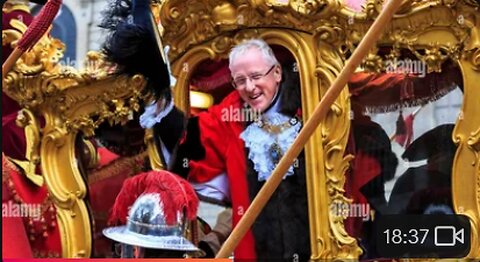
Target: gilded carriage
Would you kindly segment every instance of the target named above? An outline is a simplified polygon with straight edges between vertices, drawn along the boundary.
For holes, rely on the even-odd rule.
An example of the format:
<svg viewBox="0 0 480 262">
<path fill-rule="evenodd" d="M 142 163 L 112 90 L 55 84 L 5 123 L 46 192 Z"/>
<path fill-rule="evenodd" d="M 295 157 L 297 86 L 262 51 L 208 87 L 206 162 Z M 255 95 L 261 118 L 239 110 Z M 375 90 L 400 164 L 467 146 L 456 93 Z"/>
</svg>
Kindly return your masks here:
<svg viewBox="0 0 480 262">
<path fill-rule="evenodd" d="M 4 77 L 4 91 L 24 107 L 22 123 L 27 131 L 28 148 L 26 157 L 32 166 L 40 165 L 51 197 L 57 209 L 57 217 L 61 235 L 63 257 L 91 257 L 94 220 L 89 210 L 92 205 L 87 196 L 89 189 L 89 177 L 83 174 L 86 167 L 77 165 L 79 136 L 92 138 L 97 127 L 104 122 L 121 125 L 127 123 L 140 108 L 144 79 L 140 74 L 132 77 L 114 75 L 98 54 L 90 52 L 85 70 L 79 71 L 61 66 L 58 62 L 62 46 L 55 40 L 45 38 L 29 53 L 22 58 L 13 71 Z M 283 47 L 295 59 L 300 78 L 303 117 L 306 121 L 381 9 L 381 1 L 367 1 L 362 12 L 356 11 L 339 1 L 232 1 L 202 0 L 198 1 L 166 1 L 154 7 L 163 27 L 163 43 L 171 47 L 168 58 L 172 65 L 172 73 L 177 79 L 174 89 L 175 104 L 186 112 L 190 112 L 190 92 L 195 74 L 206 61 L 218 62 L 226 59 L 229 49 L 236 43 L 248 38 L 261 37 L 270 44 Z M 363 70 L 380 72 L 385 71 L 386 59 L 401 59 L 406 52 L 425 64 L 427 72 L 441 72 L 443 63 L 449 59 L 460 68 L 463 80 L 462 87 L 464 93 L 460 101 L 461 114 L 457 117 L 451 138 L 456 146 L 451 173 L 451 189 L 454 212 L 469 217 L 471 225 L 471 250 L 467 258 L 480 258 L 480 117 L 479 89 L 477 84 L 480 80 L 480 8 L 478 3 L 472 0 L 444 1 L 405 1 L 382 37 L 363 63 Z M 346 87 L 332 106 L 327 116 L 305 147 L 309 206 L 311 255 L 312 262 L 327 259 L 358 259 L 362 252 L 357 239 L 347 233 L 343 217 L 331 213 L 332 203 L 350 203 L 345 191 L 346 173 L 353 156 L 346 153 L 351 125 L 351 93 Z M 153 139 L 151 130 L 147 130 L 144 141 L 151 168 L 162 168 L 162 161 Z M 89 162 L 95 163 L 95 146 L 88 147 Z M 42 128 L 33 116 L 42 116 L 46 123 Z"/>
</svg>

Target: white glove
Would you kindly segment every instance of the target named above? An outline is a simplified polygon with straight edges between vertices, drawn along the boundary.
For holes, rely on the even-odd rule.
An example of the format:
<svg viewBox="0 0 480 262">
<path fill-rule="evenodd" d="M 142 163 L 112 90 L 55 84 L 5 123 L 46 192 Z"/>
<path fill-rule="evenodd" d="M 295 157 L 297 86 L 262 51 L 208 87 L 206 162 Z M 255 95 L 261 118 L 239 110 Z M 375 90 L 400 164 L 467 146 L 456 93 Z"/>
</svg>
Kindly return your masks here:
<svg viewBox="0 0 480 262">
<path fill-rule="evenodd" d="M 165 108 L 163 110 L 159 110 L 159 108 L 157 102 L 153 102 L 149 105 L 145 107 L 145 112 L 141 115 L 139 120 L 140 124 L 143 128 L 151 128 L 156 124 L 161 122 L 161 120 L 173 110 L 174 104 L 173 99 L 166 105 L 161 105 L 160 109 L 161 108 Z"/>
<path fill-rule="evenodd" d="M 168 54 L 170 49 L 170 45 L 169 47 L 168 45 L 164 47 L 164 51 L 166 58 L 167 64 L 167 68 L 169 73 L 170 79 L 170 83 L 171 87 L 174 87 L 176 84 L 176 79 L 172 74 L 170 62 L 168 59 Z"/>
</svg>

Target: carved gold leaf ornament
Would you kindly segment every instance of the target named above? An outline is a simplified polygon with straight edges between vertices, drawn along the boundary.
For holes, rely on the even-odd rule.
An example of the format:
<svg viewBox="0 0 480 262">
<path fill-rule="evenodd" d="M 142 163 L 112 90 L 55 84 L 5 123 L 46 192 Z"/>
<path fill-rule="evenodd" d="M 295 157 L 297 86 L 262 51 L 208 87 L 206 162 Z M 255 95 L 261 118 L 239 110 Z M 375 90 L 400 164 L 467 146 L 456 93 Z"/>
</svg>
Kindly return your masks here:
<svg viewBox="0 0 480 262">
<path fill-rule="evenodd" d="M 471 136 L 469 136 L 467 141 L 467 145 L 476 151 L 477 158 L 480 159 L 480 138 L 480 128 L 475 131 L 471 133 Z"/>
<path fill-rule="evenodd" d="M 50 99 L 52 103 L 42 108 L 45 112 L 46 124 L 44 141 L 42 147 L 42 166 L 48 183 L 51 187 L 52 195 L 58 201 L 59 224 L 64 228 L 62 241 L 63 255 L 67 257 L 75 257 L 90 256 L 91 249 L 90 218 L 85 204 L 86 186 L 77 168 L 76 160 L 69 152 L 74 151 L 76 134 L 81 131 L 86 136 L 93 136 L 95 128 L 104 120 L 114 124 L 126 122 L 131 115 L 131 111 L 139 108 L 139 100 L 141 96 L 141 91 L 145 83 L 143 77 L 139 76 L 130 77 L 122 76 L 110 77 L 95 81 L 90 78 L 77 85 L 61 90 L 54 98 Z"/>
<path fill-rule="evenodd" d="M 378 73 L 386 71 L 385 70 L 384 62 L 382 58 L 383 57 L 381 57 L 375 53 L 370 53 L 364 60 L 363 64 L 362 62 L 362 67 L 363 67 L 365 71 Z"/>
<path fill-rule="evenodd" d="M 306 15 L 314 15 L 320 12 L 327 6 L 328 2 L 324 0 L 308 0 L 304 1 L 298 0 L 292 0 L 294 1 L 289 1 L 290 3 L 291 8 L 301 14 Z"/>
<path fill-rule="evenodd" d="M 63 257 L 90 257 L 92 240 L 90 215 L 86 203 L 86 185 L 78 168 L 75 156 L 75 138 L 80 131 L 87 136 L 93 136 L 95 128 L 103 121 L 114 123 L 125 123 L 131 116 L 133 110 L 140 110 L 139 102 L 145 82 L 143 76 L 115 76 L 112 66 L 105 63 L 101 53 L 88 52 L 86 68 L 80 70 L 60 64 L 65 47 L 62 42 L 47 35 L 18 61 L 13 71 L 3 78 L 3 91 L 30 111 L 24 111 L 26 117 L 19 119 L 24 121 L 27 140 L 27 162 L 18 163 L 25 168 L 27 176 L 39 185 L 44 181 L 57 208 L 57 218 L 61 236 Z M 2 40 L 14 44 L 21 34 L 2 32 Z M 45 120 L 45 126 L 41 132 L 35 121 L 41 115 Z M 41 164 L 43 177 L 38 177 L 34 172 L 36 164 Z M 21 32 L 27 28 L 19 23 L 14 25 Z"/>
<path fill-rule="evenodd" d="M 480 48 L 476 49 L 472 56 L 472 64 L 474 68 L 476 71 L 480 71 Z"/>
<path fill-rule="evenodd" d="M 212 13 L 212 20 L 214 21 L 215 25 L 221 27 L 222 30 L 227 30 L 231 28 L 235 28 L 237 23 L 239 22 L 238 20 L 240 19 L 233 5 L 229 3 L 222 3 L 222 4 L 213 8 Z"/>
<path fill-rule="evenodd" d="M 16 121 L 17 125 L 23 128 L 25 133 L 26 139 L 26 151 L 25 156 L 27 160 L 23 161 L 14 159 L 10 159 L 20 166 L 23 170 L 28 179 L 38 186 L 43 186 L 44 180 L 42 176 L 36 173 L 36 169 L 40 161 L 40 155 L 39 148 L 41 140 L 41 129 L 39 124 L 36 118 L 32 112 L 26 109 L 22 109 L 18 114 Z"/>
<path fill-rule="evenodd" d="M 321 255 L 321 258 L 334 258 L 341 257 L 345 259 L 357 259 L 361 253 L 361 249 L 357 245 L 355 238 L 349 236 L 344 227 L 344 217 L 335 212 L 335 208 L 339 205 L 350 204 L 352 200 L 345 197 L 345 193 L 344 186 L 346 177 L 344 175 L 349 167 L 349 163 L 354 157 L 350 155 L 344 156 L 345 149 L 348 138 L 350 123 L 349 117 L 350 115 L 348 94 L 344 91 L 333 105 L 324 122 L 321 127 L 324 160 L 328 199 L 328 203 L 329 239 L 334 245 L 330 250 Z M 336 49 L 334 42 L 330 39 L 318 40 L 318 56 L 320 61 L 315 70 L 315 74 L 319 79 L 321 84 L 320 87 L 322 94 L 326 92 L 326 88 L 334 81 L 335 77 L 342 69 L 344 59 L 340 56 L 340 52 L 336 53 L 331 51 Z"/>
<path fill-rule="evenodd" d="M 5 46 L 10 45 L 10 46 L 12 49 L 15 45 L 16 47 L 16 42 L 21 38 L 22 34 L 16 30 L 10 29 L 6 29 L 8 30 L 2 30 L 2 46 Z"/>
<path fill-rule="evenodd" d="M 479 127 L 476 131 L 472 132 L 470 137 L 469 137 L 467 141 L 467 145 L 474 151 L 475 157 L 475 162 L 471 165 L 475 166 L 476 172 L 477 181 L 476 186 L 477 184 L 476 200 L 478 205 L 480 205 L 480 129 Z M 480 226 L 478 220 L 473 219 L 474 227 L 473 225 L 474 231 L 471 233 L 476 234 L 477 234 L 477 236 L 480 231 Z M 474 218 L 477 216 L 473 216 Z"/>
</svg>

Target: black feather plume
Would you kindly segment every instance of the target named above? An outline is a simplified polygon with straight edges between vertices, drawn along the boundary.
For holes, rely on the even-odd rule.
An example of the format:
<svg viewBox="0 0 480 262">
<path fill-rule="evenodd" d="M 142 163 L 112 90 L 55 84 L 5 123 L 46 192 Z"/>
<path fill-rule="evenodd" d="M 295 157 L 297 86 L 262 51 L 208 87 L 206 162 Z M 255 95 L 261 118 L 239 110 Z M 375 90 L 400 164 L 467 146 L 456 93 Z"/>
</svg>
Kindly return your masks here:
<svg viewBox="0 0 480 262">
<path fill-rule="evenodd" d="M 109 10 L 103 13 L 104 17 L 101 26 L 110 31 L 103 46 L 103 51 L 106 56 L 107 61 L 117 64 L 118 69 L 117 73 L 132 75 L 137 74 L 141 74 L 145 76 L 147 80 L 146 91 L 151 93 L 157 100 L 162 98 L 170 101 L 171 97 L 170 84 L 170 78 L 167 66 L 162 57 L 160 46 L 155 37 L 155 30 L 151 12 L 149 5 L 151 0 L 135 0 L 131 2 L 126 0 L 118 0 L 110 3 Z"/>
<path fill-rule="evenodd" d="M 99 26 L 102 28 L 110 30 L 115 30 L 119 23 L 126 21 L 130 17 L 132 19 L 131 15 L 132 11 L 132 5 L 130 0 L 112 0 L 114 1 L 109 1 L 108 6 L 102 13 L 102 21 Z"/>
</svg>

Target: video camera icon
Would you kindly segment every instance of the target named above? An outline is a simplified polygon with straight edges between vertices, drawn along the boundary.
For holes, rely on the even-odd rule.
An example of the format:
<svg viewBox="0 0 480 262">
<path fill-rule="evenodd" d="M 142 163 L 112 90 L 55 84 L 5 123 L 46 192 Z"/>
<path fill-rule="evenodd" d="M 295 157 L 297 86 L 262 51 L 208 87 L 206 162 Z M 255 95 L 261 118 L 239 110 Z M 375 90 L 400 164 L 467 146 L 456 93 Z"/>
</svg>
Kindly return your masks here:
<svg viewBox="0 0 480 262">
<path fill-rule="evenodd" d="M 462 228 L 457 231 L 457 229 L 453 226 L 436 226 L 434 229 L 434 242 L 435 246 L 452 247 L 456 245 L 458 240 L 458 243 L 464 244 L 465 236 L 464 229 Z"/>
</svg>

